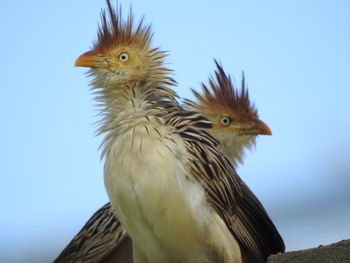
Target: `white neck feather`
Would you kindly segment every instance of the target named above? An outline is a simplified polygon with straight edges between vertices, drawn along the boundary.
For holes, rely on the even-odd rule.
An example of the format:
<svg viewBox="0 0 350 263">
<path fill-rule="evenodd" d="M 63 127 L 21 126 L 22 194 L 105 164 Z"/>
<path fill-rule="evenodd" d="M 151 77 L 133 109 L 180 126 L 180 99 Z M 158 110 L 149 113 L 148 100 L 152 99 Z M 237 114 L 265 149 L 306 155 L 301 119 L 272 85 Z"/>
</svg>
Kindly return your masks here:
<svg viewBox="0 0 350 263">
<path fill-rule="evenodd" d="M 211 128 L 210 132 L 220 143 L 221 149 L 225 155 L 232 163 L 236 168 L 239 164 L 243 164 L 244 157 L 246 149 L 250 149 L 255 147 L 256 137 L 255 135 L 236 135 L 231 132 L 216 130 Z"/>
</svg>

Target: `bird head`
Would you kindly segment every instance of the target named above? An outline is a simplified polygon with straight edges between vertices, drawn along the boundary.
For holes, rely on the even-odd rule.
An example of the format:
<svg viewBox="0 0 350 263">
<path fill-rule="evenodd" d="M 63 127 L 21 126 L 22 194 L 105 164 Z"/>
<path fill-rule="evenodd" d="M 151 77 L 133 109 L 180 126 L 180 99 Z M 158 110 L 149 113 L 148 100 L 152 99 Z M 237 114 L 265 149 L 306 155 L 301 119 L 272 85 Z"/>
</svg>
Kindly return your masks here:
<svg viewBox="0 0 350 263">
<path fill-rule="evenodd" d="M 140 21 L 137 26 L 134 26 L 133 17 L 131 10 L 126 21 L 122 21 L 122 13 L 121 8 L 114 9 L 111 5 L 109 0 L 107 0 L 107 13 L 102 10 L 101 17 L 101 24 L 98 31 L 97 38 L 93 45 L 92 49 L 78 57 L 75 62 L 75 66 L 80 67 L 87 67 L 91 68 L 91 74 L 103 80 L 103 84 L 117 84 L 126 83 L 132 81 L 162 80 L 167 83 L 174 81 L 165 75 L 171 71 L 163 67 L 163 59 L 167 54 L 157 48 L 150 48 L 152 37 L 151 27 L 143 24 L 143 20 Z"/>
<path fill-rule="evenodd" d="M 219 140 L 224 151 L 229 159 L 243 163 L 244 148 L 249 148 L 255 145 L 255 140 L 257 135 L 272 135 L 270 128 L 262 121 L 259 118 L 257 110 L 250 100 L 243 74 L 241 89 L 239 90 L 235 88 L 229 75 L 225 73 L 221 65 L 215 60 L 217 68 L 214 75 L 209 78 L 209 84 L 202 84 L 203 94 L 201 94 L 196 91 L 192 90 L 198 102 L 187 101 L 187 105 L 193 110 L 198 111 L 211 121 L 214 127 L 209 131 L 215 138 Z"/>
</svg>

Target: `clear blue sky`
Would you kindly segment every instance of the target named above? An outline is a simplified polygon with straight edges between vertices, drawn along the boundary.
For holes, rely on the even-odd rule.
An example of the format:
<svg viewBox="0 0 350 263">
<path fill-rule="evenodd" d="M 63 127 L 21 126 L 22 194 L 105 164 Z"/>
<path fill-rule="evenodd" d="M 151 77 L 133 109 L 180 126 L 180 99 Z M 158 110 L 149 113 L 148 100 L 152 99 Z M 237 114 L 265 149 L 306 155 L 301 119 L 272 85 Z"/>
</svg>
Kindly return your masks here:
<svg viewBox="0 0 350 263">
<path fill-rule="evenodd" d="M 349 106 L 350 90 L 350 1 L 214 1 L 138 1 L 131 2 L 137 19 L 144 15 L 146 22 L 152 23 L 155 34 L 154 45 L 170 51 L 169 61 L 179 83 L 178 93 L 184 97 L 190 97 L 189 88 L 198 88 L 201 81 L 205 81 L 214 68 L 213 58 L 219 59 L 226 70 L 239 81 L 243 69 L 253 98 L 262 118 L 273 130 L 273 136 L 259 138 L 256 150 L 247 154 L 245 164 L 238 172 L 265 205 L 283 235 L 288 250 L 306 248 L 350 238 L 350 142 L 349 138 L 350 122 Z M 88 50 L 95 38 L 100 9 L 105 6 L 104 1 L 15 1 L 0 2 L 1 53 L 0 154 L 0 204 L 2 210 L 0 220 L 0 262 L 50 262 L 79 230 L 92 213 L 108 200 L 103 185 L 102 164 L 97 148 L 102 137 L 94 137 L 95 106 L 88 88 L 88 80 L 84 74 L 85 69 L 73 67 L 74 60 L 82 53 Z M 120 0 L 121 4 L 128 10 L 130 2 Z"/>
</svg>

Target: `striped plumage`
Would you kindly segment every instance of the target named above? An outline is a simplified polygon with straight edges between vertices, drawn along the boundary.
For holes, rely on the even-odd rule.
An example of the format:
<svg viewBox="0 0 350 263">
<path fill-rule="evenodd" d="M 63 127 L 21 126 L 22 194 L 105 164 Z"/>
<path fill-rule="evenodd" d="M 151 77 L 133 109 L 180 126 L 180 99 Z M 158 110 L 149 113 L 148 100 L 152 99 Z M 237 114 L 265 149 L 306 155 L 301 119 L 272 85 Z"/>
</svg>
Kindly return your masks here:
<svg viewBox="0 0 350 263">
<path fill-rule="evenodd" d="M 216 63 L 217 69 L 215 73 L 215 79 L 210 78 L 208 89 L 206 84 L 202 84 L 203 95 L 193 91 L 197 99 L 197 102 L 186 100 L 187 108 L 199 112 L 206 117 L 211 119 L 213 126 L 207 130 L 220 142 L 220 146 L 227 149 L 236 148 L 233 150 L 227 150 L 223 153 L 232 152 L 237 152 L 241 154 L 233 155 L 227 154 L 226 157 L 231 160 L 234 167 L 238 162 L 242 162 L 241 158 L 244 148 L 249 148 L 255 141 L 256 135 L 252 135 L 251 133 L 240 135 L 234 130 L 230 129 L 231 123 L 239 120 L 239 123 L 245 123 L 255 119 L 255 124 L 260 122 L 257 116 L 257 111 L 250 102 L 243 80 L 241 91 L 235 88 L 229 76 L 224 73 L 223 67 Z M 116 216 L 115 217 L 109 202 L 94 214 L 58 257 L 55 262 L 109 262 L 113 258 L 115 262 L 132 262 L 132 256 L 131 241 L 124 230 Z M 218 111 L 210 107 L 209 99 L 224 99 L 218 94 L 225 94 L 224 98 L 232 99 L 230 103 L 222 103 L 223 107 Z M 245 100 L 245 107 L 251 108 L 243 110 L 244 114 L 242 117 L 242 111 L 238 111 L 236 105 L 238 100 L 242 106 L 242 100 Z M 270 129 L 266 128 L 255 132 L 258 134 L 268 134 Z M 230 123 L 221 124 L 224 117 L 230 117 Z M 216 136 L 219 132 L 214 130 L 218 130 L 225 135 Z M 228 92 L 232 96 L 225 96 Z M 246 112 L 250 113 L 248 118 Z M 229 139 L 226 137 L 234 137 Z"/>
<path fill-rule="evenodd" d="M 72 240 L 56 259 L 54 262 L 69 263 L 67 262 L 76 263 L 85 263 L 108 262 L 108 256 L 113 256 L 113 261 L 118 262 L 132 262 L 131 251 L 131 245 L 127 239 L 127 233 L 121 225 L 119 220 L 116 217 L 109 203 L 107 203 L 94 214 L 88 221 L 81 230 Z M 118 248 L 118 255 L 114 255 L 113 252 L 117 246 Z M 130 261 L 123 261 L 116 257 L 129 259 L 130 257 Z M 122 243 L 127 244 L 127 248 L 123 249 Z M 125 252 L 128 256 L 124 256 Z"/>
<path fill-rule="evenodd" d="M 143 41 L 143 46 L 133 44 L 140 41 L 138 31 L 144 37 L 149 37 L 149 29 L 139 25 L 135 32 L 131 29 L 132 18 L 125 24 L 121 23 L 119 14 L 115 13 L 108 2 L 111 22 L 107 27 L 101 26 L 100 35 L 109 34 L 118 41 L 108 41 L 108 46 L 85 54 L 77 60 L 77 65 L 92 67 L 91 73 L 95 78 L 92 84 L 97 89 L 98 99 L 102 104 L 102 118 L 100 132 L 106 134 L 103 144 L 105 160 L 105 182 L 112 205 L 121 221 L 131 237 L 135 262 L 264 262 L 269 255 L 284 249 L 283 242 L 261 204 L 237 175 L 229 161 L 225 158 L 220 150 L 218 142 L 204 130 L 212 124 L 198 113 L 184 110 L 176 103 L 175 94 L 168 86 L 174 82 L 167 76 L 168 70 L 163 68 L 162 59 L 165 54 L 149 48 L 149 41 Z M 148 59 L 153 60 L 152 67 L 147 67 L 144 63 Z M 127 40 L 119 41 L 118 36 L 130 36 Z M 132 34 L 124 34 L 124 30 L 129 30 Z M 103 25 L 107 23 L 104 18 Z"/>
</svg>

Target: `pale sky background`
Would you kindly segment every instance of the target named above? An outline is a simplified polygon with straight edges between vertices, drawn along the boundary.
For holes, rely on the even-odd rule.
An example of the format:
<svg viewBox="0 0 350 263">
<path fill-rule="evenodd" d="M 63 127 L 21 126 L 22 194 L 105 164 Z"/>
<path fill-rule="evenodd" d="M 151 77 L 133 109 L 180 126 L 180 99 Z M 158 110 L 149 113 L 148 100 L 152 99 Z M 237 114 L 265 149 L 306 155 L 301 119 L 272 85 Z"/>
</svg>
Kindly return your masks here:
<svg viewBox="0 0 350 263">
<path fill-rule="evenodd" d="M 235 1 L 138 1 L 131 1 L 137 19 L 145 14 L 145 21 L 154 25 L 154 45 L 169 51 L 169 66 L 174 69 L 179 86 L 177 90 L 181 96 L 191 98 L 189 88 L 198 88 L 201 81 L 205 81 L 214 68 L 213 58 L 219 59 L 225 68 L 239 83 L 242 69 L 245 73 L 251 96 L 259 110 L 260 116 L 272 129 L 273 135 L 258 138 L 257 150 L 247 153 L 245 165 L 237 171 L 263 203 L 283 236 L 288 250 L 307 248 L 350 238 L 350 117 L 349 110 L 350 88 L 350 1 Z M 90 48 L 95 36 L 101 8 L 105 7 L 104 1 L 41 1 L 37 0 L 25 1 L 14 0 L 0 2 L 1 53 L 0 116 L 0 188 L 0 262 L 51 262 L 98 208 L 107 202 L 98 147 L 102 137 L 94 137 L 95 106 L 88 88 L 88 80 L 84 73 L 86 69 L 72 67 L 75 59 Z M 126 11 L 129 7 L 130 1 L 119 0 Z"/>
</svg>

